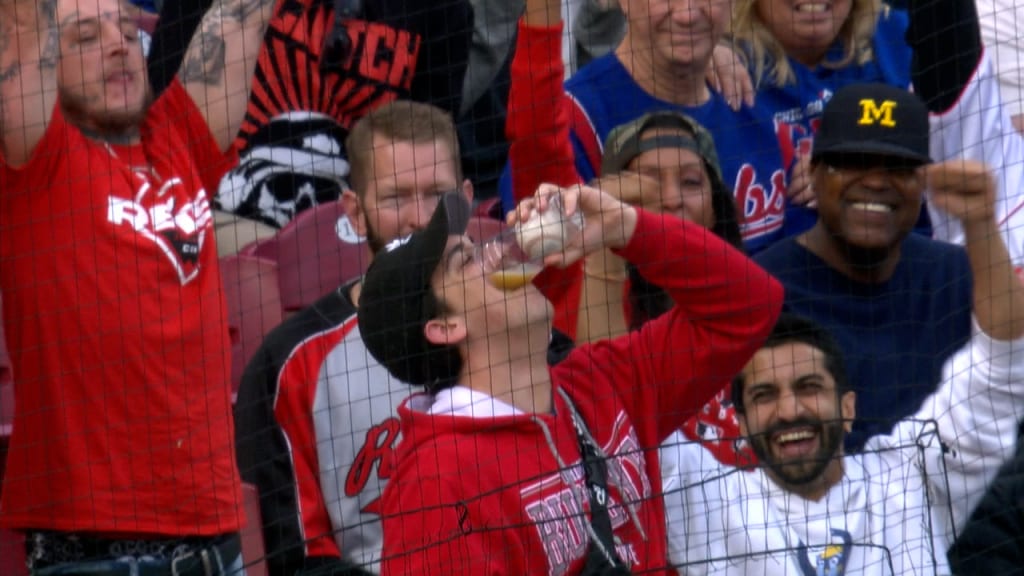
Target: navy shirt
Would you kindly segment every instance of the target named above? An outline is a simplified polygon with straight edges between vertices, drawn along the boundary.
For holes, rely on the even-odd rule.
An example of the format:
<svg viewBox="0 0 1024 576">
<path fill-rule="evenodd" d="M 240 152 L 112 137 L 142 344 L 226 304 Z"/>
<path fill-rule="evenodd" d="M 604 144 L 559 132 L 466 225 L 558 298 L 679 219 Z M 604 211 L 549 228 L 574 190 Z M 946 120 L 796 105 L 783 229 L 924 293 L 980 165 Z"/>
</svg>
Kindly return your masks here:
<svg viewBox="0 0 1024 576">
<path fill-rule="evenodd" d="M 890 432 L 896 420 L 912 415 L 939 384 L 944 362 L 969 340 L 971 331 L 972 279 L 966 251 L 960 246 L 911 235 L 902 244 L 900 261 L 890 281 L 878 284 L 866 284 L 854 281 L 834 270 L 792 238 L 785 239 L 755 257 L 756 261 L 786 286 L 785 309 L 817 322 L 830 330 L 843 351 L 850 385 L 857 393 L 855 424 L 846 442 L 848 450 L 859 450 L 870 436 Z"/>
</svg>

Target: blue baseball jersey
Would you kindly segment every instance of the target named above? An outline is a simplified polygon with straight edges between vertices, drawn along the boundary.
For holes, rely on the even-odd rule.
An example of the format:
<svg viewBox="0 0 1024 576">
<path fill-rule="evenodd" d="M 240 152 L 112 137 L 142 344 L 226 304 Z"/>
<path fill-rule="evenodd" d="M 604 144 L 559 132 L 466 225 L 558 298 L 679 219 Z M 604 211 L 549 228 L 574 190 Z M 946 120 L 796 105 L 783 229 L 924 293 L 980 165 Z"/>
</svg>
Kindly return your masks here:
<svg viewBox="0 0 1024 576">
<path fill-rule="evenodd" d="M 758 87 L 755 106 L 755 115 L 771 118 L 767 125 L 775 135 L 787 176 L 795 164 L 798 150 L 802 156 L 811 154 L 813 137 L 819 125 L 823 108 L 837 90 L 851 84 L 877 82 L 910 89 L 912 51 L 905 39 L 910 17 L 905 11 L 886 8 L 880 15 L 873 41 L 873 58 L 865 64 L 852 63 L 840 68 L 821 66 L 810 68 L 790 58 L 789 64 L 795 74 L 795 81 L 784 86 L 764 82 Z M 817 216 L 815 211 L 799 206 L 791 205 L 786 208 L 784 236 L 795 235 L 808 229 L 815 223 Z M 839 61 L 842 57 L 842 45 L 836 44 L 827 55 L 825 61 Z"/>
<path fill-rule="evenodd" d="M 693 107 L 680 106 L 656 98 L 645 91 L 634 81 L 617 57 L 612 53 L 591 62 L 566 82 L 566 89 L 574 102 L 572 136 L 578 173 L 586 182 L 598 175 L 603 143 L 612 129 L 652 111 L 668 109 L 682 112 L 692 117 L 710 131 L 714 138 L 724 183 L 733 191 L 745 246 L 751 254 L 759 251 L 782 237 L 785 205 L 785 172 L 778 144 L 770 129 L 771 116 L 757 116 L 757 109 L 732 110 L 720 95 L 712 91 L 710 100 L 701 106 Z"/>
</svg>

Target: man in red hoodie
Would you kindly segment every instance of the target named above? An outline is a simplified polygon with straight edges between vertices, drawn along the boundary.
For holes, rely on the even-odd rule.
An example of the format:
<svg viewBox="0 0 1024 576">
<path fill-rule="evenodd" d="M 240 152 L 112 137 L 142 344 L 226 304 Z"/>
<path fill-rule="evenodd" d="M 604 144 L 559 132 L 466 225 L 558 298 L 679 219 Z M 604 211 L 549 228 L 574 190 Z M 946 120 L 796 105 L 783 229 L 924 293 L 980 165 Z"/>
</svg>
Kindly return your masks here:
<svg viewBox="0 0 1024 576">
<path fill-rule="evenodd" d="M 583 212 L 585 224 L 581 238 L 545 260 L 545 264 L 564 266 L 607 247 L 638 266 L 644 275 L 665 288 L 678 303 L 671 312 L 623 338 L 581 346 L 553 369 L 545 362 L 552 308 L 533 284 L 505 292 L 490 283 L 473 245 L 464 234 L 470 206 L 456 194 L 445 195 L 425 229 L 392 243 L 376 257 L 364 280 L 358 322 L 368 351 L 400 381 L 424 386 L 427 393 L 412 395 L 399 409 L 404 437 L 397 451 L 396 467 L 382 498 L 384 535 L 383 574 L 591 574 L 660 571 L 666 568 L 664 515 L 655 447 L 743 367 L 773 326 L 781 306 L 782 287 L 747 258 L 700 226 L 643 212 L 591 187 L 560 188 L 544 185 L 509 217 L 510 225 L 546 207 L 552 194 L 560 194 L 567 213 Z"/>
</svg>

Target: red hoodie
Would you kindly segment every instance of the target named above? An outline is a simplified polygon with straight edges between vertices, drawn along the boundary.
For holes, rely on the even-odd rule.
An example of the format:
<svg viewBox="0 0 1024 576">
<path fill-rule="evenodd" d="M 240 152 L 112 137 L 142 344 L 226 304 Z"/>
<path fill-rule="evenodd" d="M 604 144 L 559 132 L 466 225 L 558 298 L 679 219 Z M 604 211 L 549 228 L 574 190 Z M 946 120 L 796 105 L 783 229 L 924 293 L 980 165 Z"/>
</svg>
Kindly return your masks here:
<svg viewBox="0 0 1024 576">
<path fill-rule="evenodd" d="M 634 573 L 666 570 L 665 527 L 656 447 L 709 399 L 726 379 L 739 372 L 770 332 L 782 305 L 782 287 L 756 264 L 700 226 L 640 211 L 636 233 L 619 255 L 638 265 L 642 274 L 667 290 L 677 303 L 673 310 L 625 337 L 578 348 L 551 371 L 552 385 L 566 391 L 608 459 L 609 509 L 620 558 L 631 564 Z M 559 394 L 554 394 L 553 414 L 513 413 L 508 405 L 479 402 L 472 406 L 475 417 L 462 410 L 427 413 L 436 398 L 424 395 L 412 396 L 399 410 L 404 437 L 396 453 L 397 466 L 382 497 L 384 534 L 383 575 L 461 574 L 578 574 L 588 546 L 589 508 L 576 435 L 567 406 Z"/>
<path fill-rule="evenodd" d="M 569 129 L 577 122 L 587 123 L 586 119 L 572 114 L 580 108 L 573 106 L 564 90 L 561 46 L 562 26 L 540 27 L 529 26 L 520 23 L 516 51 L 512 64 L 507 129 L 510 145 L 514 197 L 518 200 L 531 196 L 540 183 L 547 182 L 568 186 L 579 183 Z M 734 409 L 729 398 L 731 376 L 723 381 L 727 384 L 698 413 L 681 427 L 688 439 L 700 441 L 720 462 L 737 466 L 755 464 L 755 457 L 747 445 L 738 448 L 734 442 L 741 437 Z M 537 285 L 553 303 L 556 311 L 554 326 L 575 340 L 583 285 L 582 266 L 578 265 L 558 276 L 545 275 Z M 626 297 L 626 319 L 631 315 Z"/>
</svg>

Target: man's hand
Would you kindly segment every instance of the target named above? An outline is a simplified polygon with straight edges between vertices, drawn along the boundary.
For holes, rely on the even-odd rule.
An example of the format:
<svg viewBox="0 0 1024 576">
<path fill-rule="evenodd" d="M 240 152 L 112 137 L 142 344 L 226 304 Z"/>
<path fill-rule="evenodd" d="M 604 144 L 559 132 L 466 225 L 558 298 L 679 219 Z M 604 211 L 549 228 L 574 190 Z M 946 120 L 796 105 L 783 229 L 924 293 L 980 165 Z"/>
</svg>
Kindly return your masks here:
<svg viewBox="0 0 1024 576">
<path fill-rule="evenodd" d="M 928 166 L 924 169 L 931 195 L 930 202 L 945 212 L 961 221 L 965 228 L 977 224 L 995 224 L 994 218 L 996 187 L 995 181 L 988 167 L 979 162 L 963 160 L 950 160 Z"/>
<path fill-rule="evenodd" d="M 790 181 L 786 192 L 788 201 L 794 205 L 805 205 L 811 209 L 817 209 L 817 200 L 812 185 L 810 155 L 797 152 L 797 157 L 796 162 L 790 175 Z"/>
<path fill-rule="evenodd" d="M 661 185 L 656 178 L 633 171 L 622 171 L 615 174 L 598 178 L 591 182 L 590 186 L 604 191 L 619 200 L 633 206 L 639 206 L 652 211 L 660 211 L 662 202 Z"/>
<path fill-rule="evenodd" d="M 637 210 L 600 189 L 579 185 L 563 188 L 550 184 L 542 184 L 533 197 L 525 199 L 507 216 L 507 224 L 511 226 L 527 221 L 535 211 L 544 212 L 553 196 L 559 196 L 566 216 L 572 216 L 578 211 L 582 213 L 584 224 L 583 233 L 566 244 L 562 252 L 549 255 L 544 260 L 545 265 L 567 266 L 594 252 L 607 248 L 616 249 L 625 247 L 635 231 L 638 218 Z"/>
<path fill-rule="evenodd" d="M 538 27 L 552 27 L 561 24 L 561 4 L 562 0 L 527 0 L 523 18 L 524 23 L 529 26 Z"/>
<path fill-rule="evenodd" d="M 974 295 L 973 310 L 978 326 L 993 339 L 1006 341 L 1024 337 L 1024 286 L 1017 277 L 1005 242 L 996 224 L 994 212 L 996 189 L 995 181 L 988 167 L 977 161 L 951 160 L 924 168 L 931 191 L 931 201 L 939 208 L 960 220 L 964 228 L 965 242 L 974 282 Z"/>
</svg>

